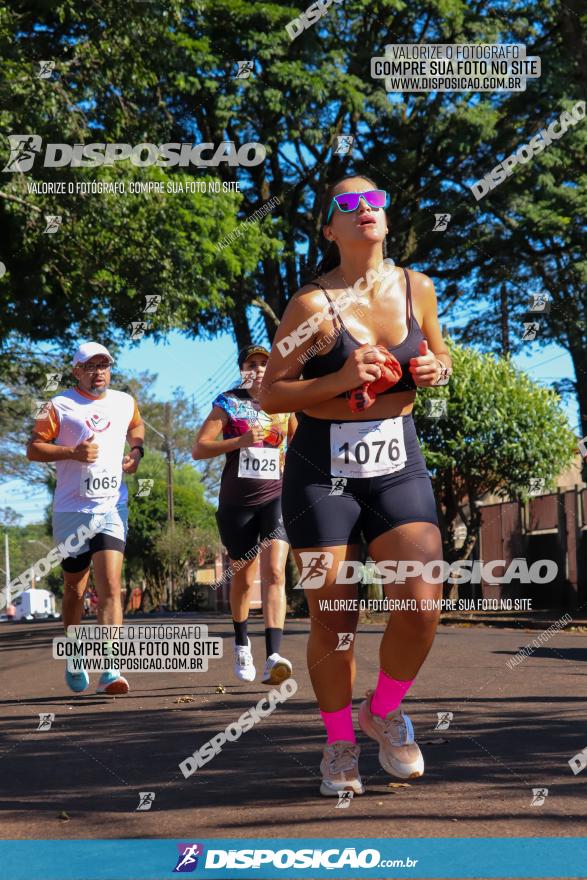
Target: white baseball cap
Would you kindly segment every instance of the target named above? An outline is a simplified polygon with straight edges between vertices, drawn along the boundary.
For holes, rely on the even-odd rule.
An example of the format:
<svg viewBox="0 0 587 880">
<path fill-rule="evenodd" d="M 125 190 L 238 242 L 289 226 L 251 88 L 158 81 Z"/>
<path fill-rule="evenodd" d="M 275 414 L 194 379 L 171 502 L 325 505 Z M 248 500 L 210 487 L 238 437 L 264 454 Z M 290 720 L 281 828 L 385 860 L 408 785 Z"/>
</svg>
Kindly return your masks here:
<svg viewBox="0 0 587 880">
<path fill-rule="evenodd" d="M 113 363 L 113 358 L 105 347 L 98 343 L 92 342 L 88 342 L 80 345 L 75 353 L 73 360 L 73 367 L 80 363 L 84 363 L 96 355 L 102 355 L 106 357 Z"/>
</svg>

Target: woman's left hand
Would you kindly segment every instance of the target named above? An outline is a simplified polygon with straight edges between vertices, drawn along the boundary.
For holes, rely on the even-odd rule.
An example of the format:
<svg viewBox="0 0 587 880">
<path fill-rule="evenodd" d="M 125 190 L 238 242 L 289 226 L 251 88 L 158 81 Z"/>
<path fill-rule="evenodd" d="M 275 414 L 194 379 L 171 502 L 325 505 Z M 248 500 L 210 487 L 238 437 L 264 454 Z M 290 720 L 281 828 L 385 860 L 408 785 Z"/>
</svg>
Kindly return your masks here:
<svg viewBox="0 0 587 880">
<path fill-rule="evenodd" d="M 429 387 L 433 386 L 440 376 L 440 369 L 438 360 L 435 354 L 429 351 L 427 340 L 425 339 L 420 343 L 419 350 L 419 356 L 410 360 L 409 370 L 417 387 Z"/>
</svg>

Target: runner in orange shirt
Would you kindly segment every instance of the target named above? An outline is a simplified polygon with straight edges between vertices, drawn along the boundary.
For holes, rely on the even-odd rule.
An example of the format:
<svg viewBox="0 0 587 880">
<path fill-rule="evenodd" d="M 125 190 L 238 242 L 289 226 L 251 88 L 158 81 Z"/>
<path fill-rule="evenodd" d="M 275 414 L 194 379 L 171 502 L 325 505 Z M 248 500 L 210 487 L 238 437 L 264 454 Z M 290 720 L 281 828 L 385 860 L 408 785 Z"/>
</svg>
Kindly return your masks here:
<svg viewBox="0 0 587 880">
<path fill-rule="evenodd" d="M 31 461 L 56 462 L 57 483 L 53 501 L 53 532 L 56 543 L 61 543 L 74 536 L 82 525 L 93 532 L 93 536 L 79 541 L 74 553 L 63 560 L 64 586 L 62 613 L 64 627 L 79 625 L 83 611 L 83 602 L 92 563 L 98 599 L 98 623 L 106 625 L 122 625 L 121 575 L 127 528 L 127 491 L 122 475 L 135 473 L 144 452 L 144 425 L 132 395 L 109 388 L 112 357 L 104 346 L 91 342 L 80 345 L 73 359 L 73 374 L 77 383 L 75 387 L 55 396 L 36 421 L 27 448 L 27 456 Z M 128 681 L 115 669 L 101 675 L 96 692 L 114 695 L 128 693 Z M 80 693 L 89 687 L 87 670 L 76 672 L 66 668 L 66 681 L 71 690 Z M 124 455 L 125 441 L 131 450 Z"/>
</svg>

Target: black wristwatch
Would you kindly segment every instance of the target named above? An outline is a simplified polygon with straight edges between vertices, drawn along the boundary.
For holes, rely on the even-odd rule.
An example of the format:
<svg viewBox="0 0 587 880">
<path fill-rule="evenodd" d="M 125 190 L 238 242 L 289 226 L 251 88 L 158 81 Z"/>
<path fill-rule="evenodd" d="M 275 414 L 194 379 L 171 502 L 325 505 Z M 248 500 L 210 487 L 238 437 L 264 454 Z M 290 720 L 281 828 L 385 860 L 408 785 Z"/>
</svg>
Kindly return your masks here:
<svg viewBox="0 0 587 880">
<path fill-rule="evenodd" d="M 139 445 L 135 445 L 131 447 L 131 452 L 137 449 L 140 451 L 140 457 L 143 458 L 145 453 L 144 452 L 144 447 Z"/>
</svg>

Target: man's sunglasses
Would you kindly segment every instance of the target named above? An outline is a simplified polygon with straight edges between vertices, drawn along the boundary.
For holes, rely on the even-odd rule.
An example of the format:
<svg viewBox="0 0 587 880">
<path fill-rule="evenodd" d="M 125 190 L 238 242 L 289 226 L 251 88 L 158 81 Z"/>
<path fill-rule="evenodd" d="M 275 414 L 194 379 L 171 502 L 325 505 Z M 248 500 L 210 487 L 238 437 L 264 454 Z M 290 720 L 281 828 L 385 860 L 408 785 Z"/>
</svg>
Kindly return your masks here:
<svg viewBox="0 0 587 880">
<path fill-rule="evenodd" d="M 80 364 L 81 369 L 86 373 L 92 374 L 99 372 L 105 372 L 111 368 L 111 362 L 99 362 L 101 363 L 87 364 Z"/>
<path fill-rule="evenodd" d="M 363 192 L 347 192 L 338 194 L 333 197 L 326 220 L 326 224 L 329 222 L 335 206 L 342 212 L 351 212 L 356 210 L 359 206 L 361 197 L 371 208 L 381 208 L 386 209 L 390 203 L 389 194 L 384 190 L 377 189 Z"/>
</svg>

